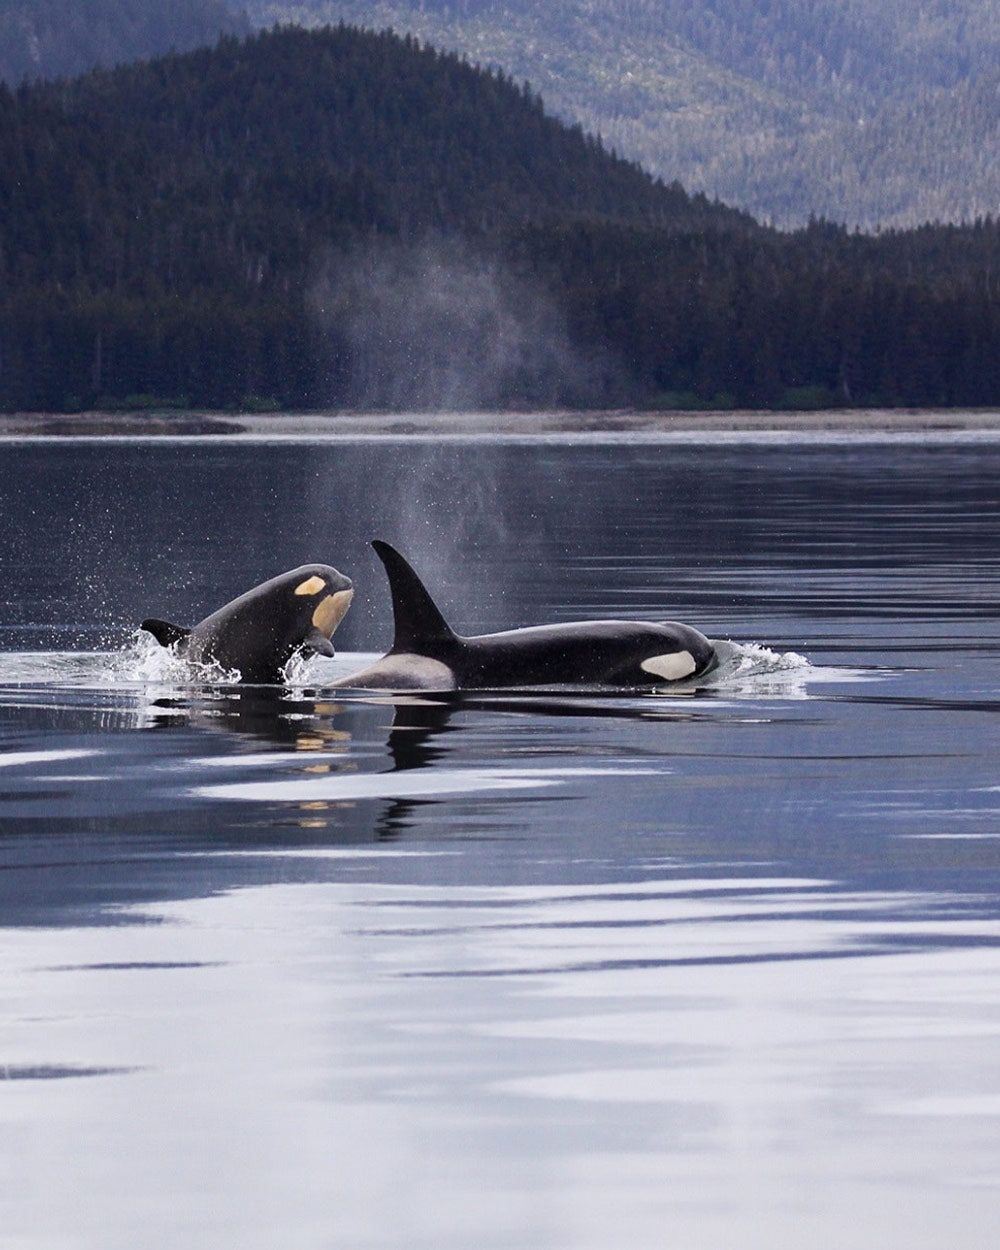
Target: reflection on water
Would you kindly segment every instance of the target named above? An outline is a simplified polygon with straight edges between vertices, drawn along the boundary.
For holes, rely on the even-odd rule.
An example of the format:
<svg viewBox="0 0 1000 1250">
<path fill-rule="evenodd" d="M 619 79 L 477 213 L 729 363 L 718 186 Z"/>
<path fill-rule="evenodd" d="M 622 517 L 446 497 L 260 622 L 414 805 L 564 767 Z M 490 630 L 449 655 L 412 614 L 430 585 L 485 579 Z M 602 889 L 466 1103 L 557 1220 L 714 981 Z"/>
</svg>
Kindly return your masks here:
<svg viewBox="0 0 1000 1250">
<path fill-rule="evenodd" d="M 40 1167 L 59 1178 L 38 1206 L 6 1202 L 5 1234 L 48 1245 L 72 1229 L 78 1244 L 127 1245 L 151 1205 L 164 1212 L 152 1244 L 227 1244 L 580 1246 L 661 1245 L 665 1226 L 681 1245 L 725 1244 L 735 1225 L 754 1247 L 833 1243 L 847 1229 L 853 1246 L 977 1244 L 995 1199 L 1000 1025 L 999 926 L 905 894 L 844 894 L 815 879 L 686 876 L 616 886 L 546 887 L 395 885 L 348 881 L 262 887 L 123 913 L 118 927 L 13 932 L 6 947 L 0 1041 L 12 1081 L 3 1093 L 2 1173 L 16 1182 Z M 341 852 L 341 872 L 376 852 Z"/>
<path fill-rule="evenodd" d="M 3 589 L 0 641 L 0 1246 L 239 1247 L 646 1248 L 977 1247 L 996 1213 L 1000 1172 L 1000 774 L 997 764 L 1000 447 L 996 444 L 641 446 L 559 445 L 264 446 L 251 443 L 4 447 L 15 468 L 0 484 Z M 469 632 L 589 616 L 673 617 L 725 640 L 718 671 L 658 694 L 560 690 L 388 698 L 328 687 L 388 641 L 388 600 L 366 540 L 379 534 L 409 551 L 458 627 Z M 249 689 L 184 669 L 133 631 L 150 612 L 189 621 L 272 573 L 317 558 L 354 575 L 360 593 L 337 637 L 344 654 L 298 667 L 288 689 Z"/>
</svg>

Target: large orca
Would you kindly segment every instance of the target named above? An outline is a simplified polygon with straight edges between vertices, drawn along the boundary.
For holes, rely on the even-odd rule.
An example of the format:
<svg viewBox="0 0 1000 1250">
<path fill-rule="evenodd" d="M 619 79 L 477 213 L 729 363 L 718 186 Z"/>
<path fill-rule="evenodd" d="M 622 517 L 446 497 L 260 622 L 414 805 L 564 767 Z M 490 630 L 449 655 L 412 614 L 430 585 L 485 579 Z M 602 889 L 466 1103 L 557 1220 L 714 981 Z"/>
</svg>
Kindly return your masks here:
<svg viewBox="0 0 1000 1250">
<path fill-rule="evenodd" d="M 604 620 L 538 626 L 472 637 L 459 636 L 449 626 L 423 584 L 408 562 L 390 544 L 377 540 L 372 544 L 389 577 L 396 633 L 391 650 L 371 667 L 335 682 L 336 686 L 393 690 L 460 690 L 564 686 L 654 688 L 673 681 L 699 676 L 713 667 L 716 659 L 713 644 L 697 630 L 683 624 Z"/>
<path fill-rule="evenodd" d="M 191 628 L 150 617 L 140 624 L 161 643 L 194 662 L 213 663 L 228 671 L 238 671 L 241 682 L 264 684 L 283 682 L 286 665 L 295 653 L 334 655 L 331 636 L 348 609 L 353 595 L 352 581 L 330 566 L 310 563 L 277 576 L 234 599 Z"/>
</svg>

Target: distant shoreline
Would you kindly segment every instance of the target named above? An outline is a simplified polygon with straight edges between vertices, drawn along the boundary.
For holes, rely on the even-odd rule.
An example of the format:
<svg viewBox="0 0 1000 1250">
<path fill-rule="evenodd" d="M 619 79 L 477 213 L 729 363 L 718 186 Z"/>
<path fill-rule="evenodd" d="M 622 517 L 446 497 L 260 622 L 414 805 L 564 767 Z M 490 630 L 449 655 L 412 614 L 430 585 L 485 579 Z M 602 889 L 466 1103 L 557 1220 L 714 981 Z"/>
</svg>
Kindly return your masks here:
<svg viewBox="0 0 1000 1250">
<path fill-rule="evenodd" d="M 709 411 L 675 412 L 628 410 L 489 413 L 359 413 L 321 412 L 280 414 L 189 412 L 42 414 L 0 414 L 0 438 L 47 438 L 244 437 L 369 439 L 564 436 L 666 437 L 674 435 L 793 434 L 857 434 L 1000 433 L 1000 410 L 923 410 L 886 409 L 791 412 L 757 411 Z"/>
</svg>

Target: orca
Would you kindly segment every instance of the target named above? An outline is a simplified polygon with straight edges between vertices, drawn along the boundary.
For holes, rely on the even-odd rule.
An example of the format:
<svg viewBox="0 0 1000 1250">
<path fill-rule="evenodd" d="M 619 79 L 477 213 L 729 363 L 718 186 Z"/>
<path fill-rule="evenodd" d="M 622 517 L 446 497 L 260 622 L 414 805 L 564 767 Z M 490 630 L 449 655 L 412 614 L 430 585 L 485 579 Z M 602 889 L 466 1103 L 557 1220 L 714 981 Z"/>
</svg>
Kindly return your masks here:
<svg viewBox="0 0 1000 1250">
<path fill-rule="evenodd" d="M 259 684 L 276 684 L 285 681 L 285 666 L 296 653 L 334 656 L 331 635 L 344 616 L 354 594 L 351 580 L 330 566 L 310 563 L 275 577 L 237 597 L 189 629 L 154 617 L 143 620 L 140 628 L 152 634 L 161 645 L 196 663 L 213 663 L 228 672 L 237 671 L 241 682 Z"/>
<path fill-rule="evenodd" d="M 389 577 L 396 634 L 390 651 L 369 668 L 334 682 L 334 686 L 392 691 L 423 690 L 435 691 L 570 686 L 650 689 L 708 672 L 716 663 L 715 647 L 705 636 L 687 625 L 671 622 L 654 623 L 623 620 L 601 620 L 537 626 L 465 638 L 451 629 L 415 571 L 397 550 L 379 539 L 372 543 Z"/>
</svg>

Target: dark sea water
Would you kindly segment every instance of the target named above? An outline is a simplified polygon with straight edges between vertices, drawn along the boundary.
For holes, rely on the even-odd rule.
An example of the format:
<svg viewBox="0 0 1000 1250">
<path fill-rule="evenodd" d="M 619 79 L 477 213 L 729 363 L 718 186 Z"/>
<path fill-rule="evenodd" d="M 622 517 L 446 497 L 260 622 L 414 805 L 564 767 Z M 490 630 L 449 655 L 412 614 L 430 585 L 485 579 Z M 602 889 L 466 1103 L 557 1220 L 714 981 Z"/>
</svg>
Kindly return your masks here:
<svg viewBox="0 0 1000 1250">
<path fill-rule="evenodd" d="M 0 441 L 0 1246 L 3 1250 L 293 1248 L 297 1250 L 662 1250 L 989 1246 L 1000 1203 L 1000 440 L 938 434 L 876 438 L 579 439 L 326 442 L 247 438 Z M 586 617 L 678 618 L 725 642 L 717 672 L 661 694 L 554 692 L 387 699 L 327 688 L 392 640 L 386 581 L 367 542 L 377 536 L 406 552 L 462 633 Z M 356 580 L 356 601 L 337 635 L 339 657 L 298 666 L 287 691 L 199 681 L 134 630 L 148 614 L 190 623 L 264 578 L 309 561 L 330 562 Z"/>
</svg>

